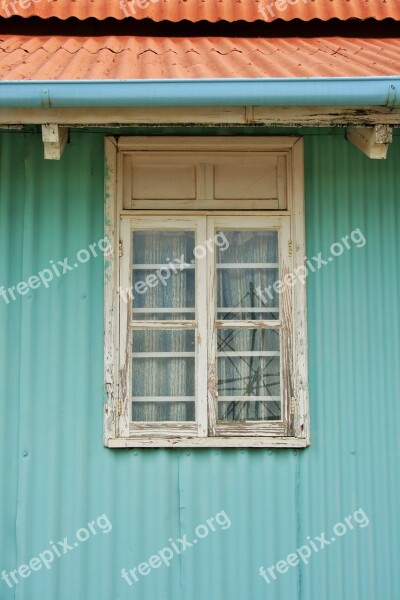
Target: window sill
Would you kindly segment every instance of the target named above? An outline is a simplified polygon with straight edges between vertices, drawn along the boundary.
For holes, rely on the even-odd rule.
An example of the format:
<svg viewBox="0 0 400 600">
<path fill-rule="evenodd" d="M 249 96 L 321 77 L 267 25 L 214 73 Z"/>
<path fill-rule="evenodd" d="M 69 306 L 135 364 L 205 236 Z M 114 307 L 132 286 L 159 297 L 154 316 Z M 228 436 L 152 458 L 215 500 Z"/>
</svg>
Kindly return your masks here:
<svg viewBox="0 0 400 600">
<path fill-rule="evenodd" d="M 105 446 L 109 448 L 171 448 L 175 447 L 182 448 L 192 447 L 205 448 L 232 448 L 236 447 L 247 448 L 304 448 L 310 446 L 310 441 L 305 438 L 283 437 L 209 437 L 205 438 L 195 437 L 188 437 L 184 438 L 180 437 L 163 438 L 147 437 L 142 437 L 138 438 L 112 438 L 105 441 Z"/>
</svg>

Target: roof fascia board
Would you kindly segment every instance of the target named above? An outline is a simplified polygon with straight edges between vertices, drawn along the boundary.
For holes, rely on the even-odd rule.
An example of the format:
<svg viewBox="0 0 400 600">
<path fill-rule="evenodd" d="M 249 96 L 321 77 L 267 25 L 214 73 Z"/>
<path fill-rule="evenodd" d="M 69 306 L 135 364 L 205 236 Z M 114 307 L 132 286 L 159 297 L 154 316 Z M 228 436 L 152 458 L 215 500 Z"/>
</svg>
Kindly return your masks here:
<svg viewBox="0 0 400 600">
<path fill-rule="evenodd" d="M 221 106 L 221 107 L 119 107 L 70 108 L 0 108 L 0 128 L 15 129 L 21 128 L 25 125 L 44 125 L 53 123 L 69 127 L 148 127 L 153 125 L 176 126 L 196 125 L 201 126 L 243 126 L 260 125 L 272 127 L 312 127 L 371 126 L 378 124 L 400 127 L 400 108 L 353 106 L 320 106 L 290 107 L 286 106 L 238 107 Z"/>
</svg>

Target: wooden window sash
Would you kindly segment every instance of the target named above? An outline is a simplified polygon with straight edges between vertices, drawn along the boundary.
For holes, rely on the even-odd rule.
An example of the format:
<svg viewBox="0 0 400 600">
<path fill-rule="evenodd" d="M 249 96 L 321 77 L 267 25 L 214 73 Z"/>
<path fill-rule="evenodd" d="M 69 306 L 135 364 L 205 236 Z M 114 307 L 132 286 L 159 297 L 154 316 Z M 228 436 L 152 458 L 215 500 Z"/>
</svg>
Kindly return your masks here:
<svg viewBox="0 0 400 600">
<path fill-rule="evenodd" d="M 208 254 L 208 275 L 207 279 L 208 289 L 208 422 L 209 436 L 287 436 L 291 433 L 289 420 L 291 396 L 288 384 L 291 378 L 292 366 L 292 358 L 289 354 L 292 343 L 291 290 L 287 290 L 281 296 L 279 320 L 275 321 L 251 320 L 237 320 L 233 321 L 217 319 L 216 292 L 216 283 L 217 269 L 215 263 L 215 255 Z M 224 422 L 218 421 L 217 372 L 217 364 L 218 356 L 216 339 L 218 329 L 235 329 L 244 329 L 267 328 L 279 329 L 281 333 L 280 354 L 280 391 L 282 416 L 279 421 L 269 421 Z M 216 230 L 258 230 L 263 231 L 274 230 L 278 231 L 279 276 L 282 280 L 283 274 L 292 272 L 292 261 L 290 255 L 291 225 L 289 216 L 282 217 L 226 216 L 217 216 L 207 217 L 207 239 L 214 238 Z"/>
<path fill-rule="evenodd" d="M 131 307 L 120 296 L 120 351 L 119 358 L 120 364 L 121 400 L 122 408 L 119 418 L 119 432 L 122 437 L 129 437 L 133 435 L 160 435 L 178 436 L 195 435 L 201 437 L 207 437 L 207 384 L 206 367 L 207 363 L 206 348 L 206 321 L 205 317 L 206 303 L 206 291 L 204 287 L 206 265 L 202 259 L 195 258 L 196 312 L 196 320 L 157 321 L 133 320 L 131 316 Z M 132 395 L 131 390 L 132 376 L 131 372 L 130 331 L 135 330 L 190 330 L 195 330 L 196 350 L 196 394 L 195 398 L 196 414 L 196 422 L 132 422 Z M 131 289 L 131 237 L 133 231 L 193 230 L 196 235 L 195 246 L 204 245 L 206 230 L 204 218 L 183 216 L 166 219 L 159 219 L 155 216 L 121 218 L 121 236 L 124 252 L 120 260 L 120 282 L 122 289 Z"/>
</svg>

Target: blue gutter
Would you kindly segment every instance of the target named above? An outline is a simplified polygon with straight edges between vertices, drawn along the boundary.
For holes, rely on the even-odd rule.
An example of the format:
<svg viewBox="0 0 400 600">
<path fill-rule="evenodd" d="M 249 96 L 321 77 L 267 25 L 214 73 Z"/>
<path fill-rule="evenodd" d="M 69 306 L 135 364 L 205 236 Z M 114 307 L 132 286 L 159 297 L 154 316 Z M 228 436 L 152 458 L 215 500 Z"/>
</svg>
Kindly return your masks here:
<svg viewBox="0 0 400 600">
<path fill-rule="evenodd" d="M 362 77 L 358 78 L 222 79 L 138 80 L 14 81 L 0 81 L 0 108 L 75 108 L 108 107 L 135 107 L 144 106 L 161 107 L 184 106 L 241 106 L 245 105 L 260 106 L 387 106 L 391 107 L 400 105 L 400 77 Z"/>
</svg>

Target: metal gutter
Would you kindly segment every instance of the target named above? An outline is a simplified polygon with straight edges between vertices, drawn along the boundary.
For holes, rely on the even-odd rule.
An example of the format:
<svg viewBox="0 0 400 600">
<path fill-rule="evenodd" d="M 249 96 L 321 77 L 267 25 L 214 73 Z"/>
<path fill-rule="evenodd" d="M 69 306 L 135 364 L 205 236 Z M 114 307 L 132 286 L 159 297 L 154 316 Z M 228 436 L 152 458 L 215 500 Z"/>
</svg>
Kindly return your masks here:
<svg viewBox="0 0 400 600">
<path fill-rule="evenodd" d="M 354 106 L 400 106 L 400 76 L 388 77 L 337 78 L 211 79 L 143 80 L 4 81 L 0 81 L 0 108 L 64 108 L 121 107 L 216 106 Z"/>
</svg>

